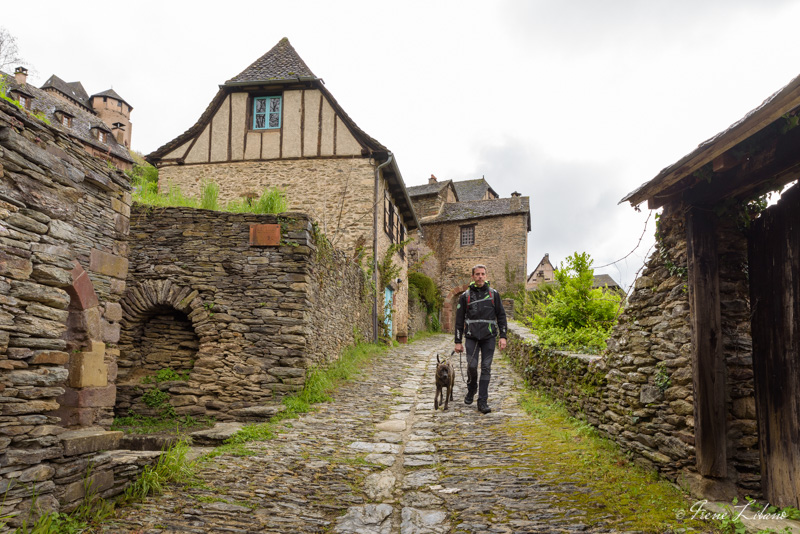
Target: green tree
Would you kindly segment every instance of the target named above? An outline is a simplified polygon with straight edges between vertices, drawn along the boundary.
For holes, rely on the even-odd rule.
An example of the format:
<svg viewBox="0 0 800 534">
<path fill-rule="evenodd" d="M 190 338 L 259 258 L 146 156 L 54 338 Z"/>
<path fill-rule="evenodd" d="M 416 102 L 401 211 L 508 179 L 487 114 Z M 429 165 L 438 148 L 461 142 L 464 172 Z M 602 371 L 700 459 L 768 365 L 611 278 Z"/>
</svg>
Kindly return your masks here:
<svg viewBox="0 0 800 534">
<path fill-rule="evenodd" d="M 605 348 L 607 339 L 617 320 L 617 316 L 622 296 L 616 293 L 599 288 L 592 289 L 593 277 L 592 260 L 588 253 L 576 253 L 565 260 L 555 272 L 556 288 L 548 300 L 533 317 L 529 317 L 527 321 L 539 338 L 540 343 L 546 347 L 592 353 L 596 353 Z"/>
</svg>

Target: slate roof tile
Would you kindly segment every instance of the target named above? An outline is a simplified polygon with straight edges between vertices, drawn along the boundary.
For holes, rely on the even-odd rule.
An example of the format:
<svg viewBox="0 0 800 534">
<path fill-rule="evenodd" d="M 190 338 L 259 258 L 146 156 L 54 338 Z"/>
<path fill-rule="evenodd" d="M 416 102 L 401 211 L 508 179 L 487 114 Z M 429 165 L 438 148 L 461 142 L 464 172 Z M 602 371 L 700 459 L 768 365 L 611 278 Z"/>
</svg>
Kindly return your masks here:
<svg viewBox="0 0 800 534">
<path fill-rule="evenodd" d="M 89 96 L 88 94 L 79 81 L 75 82 L 66 82 L 57 76 L 53 74 L 39 89 L 46 89 L 50 88 L 55 89 L 63 94 L 79 103 L 79 104 L 88 108 L 90 107 Z"/>
<path fill-rule="evenodd" d="M 316 77 L 289 42 L 288 38 L 285 37 L 271 49 L 236 76 L 226 81 L 225 85 L 253 82 L 279 81 L 286 80 L 295 80 L 299 78 L 316 79 Z"/>
<path fill-rule="evenodd" d="M 529 197 L 515 197 L 517 198 L 500 198 L 496 199 L 450 203 L 445 203 L 441 213 L 435 217 L 425 218 L 420 222 L 424 224 L 432 224 L 467 220 L 507 215 L 522 214 L 528 215 L 528 230 L 530 230 L 530 220 Z M 520 204 L 513 208 L 513 202 L 518 199 Z"/>
<path fill-rule="evenodd" d="M 462 202 L 471 201 L 475 201 L 483 199 L 487 190 L 491 191 L 494 195 L 499 196 L 491 187 L 485 179 L 481 178 L 482 179 L 459 181 L 453 183 L 458 197 Z"/>
<path fill-rule="evenodd" d="M 444 187 L 453 182 L 450 180 L 444 180 L 446 181 L 437 182 L 416 186 L 408 187 L 407 190 L 410 197 L 418 197 L 433 194 L 438 194 Z"/>
</svg>

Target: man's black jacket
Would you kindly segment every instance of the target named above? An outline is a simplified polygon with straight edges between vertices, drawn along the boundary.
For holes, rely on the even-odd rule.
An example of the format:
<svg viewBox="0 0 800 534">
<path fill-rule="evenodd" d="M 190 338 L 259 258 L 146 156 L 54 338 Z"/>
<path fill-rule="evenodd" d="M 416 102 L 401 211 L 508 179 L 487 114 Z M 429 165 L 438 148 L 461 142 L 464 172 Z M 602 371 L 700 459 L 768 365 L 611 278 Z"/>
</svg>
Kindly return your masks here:
<svg viewBox="0 0 800 534">
<path fill-rule="evenodd" d="M 458 299 L 455 328 L 455 343 L 460 344 L 464 336 L 475 339 L 480 340 L 498 336 L 502 338 L 507 338 L 507 323 L 506 316 L 499 293 L 495 290 L 490 288 L 488 281 L 480 289 L 473 282 L 465 292 Z"/>
</svg>

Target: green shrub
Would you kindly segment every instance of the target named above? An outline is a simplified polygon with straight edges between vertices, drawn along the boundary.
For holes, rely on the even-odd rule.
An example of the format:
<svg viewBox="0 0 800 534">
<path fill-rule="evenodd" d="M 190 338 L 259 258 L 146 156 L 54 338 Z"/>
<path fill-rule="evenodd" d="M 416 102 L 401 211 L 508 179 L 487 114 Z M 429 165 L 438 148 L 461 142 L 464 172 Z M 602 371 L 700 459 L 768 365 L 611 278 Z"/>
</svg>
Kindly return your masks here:
<svg viewBox="0 0 800 534">
<path fill-rule="evenodd" d="M 200 203 L 199 207 L 202 209 L 213 210 L 218 210 L 218 206 L 219 186 L 212 181 L 202 182 L 201 188 Z"/>
<path fill-rule="evenodd" d="M 557 283 L 551 294 L 535 305 L 533 315 L 525 315 L 524 321 L 531 326 L 543 346 L 550 348 L 591 353 L 596 353 L 605 348 L 611 330 L 616 323 L 622 297 L 617 293 L 600 289 L 592 289 L 593 277 L 592 261 L 588 253 L 576 253 L 568 258 L 555 273 Z"/>
</svg>

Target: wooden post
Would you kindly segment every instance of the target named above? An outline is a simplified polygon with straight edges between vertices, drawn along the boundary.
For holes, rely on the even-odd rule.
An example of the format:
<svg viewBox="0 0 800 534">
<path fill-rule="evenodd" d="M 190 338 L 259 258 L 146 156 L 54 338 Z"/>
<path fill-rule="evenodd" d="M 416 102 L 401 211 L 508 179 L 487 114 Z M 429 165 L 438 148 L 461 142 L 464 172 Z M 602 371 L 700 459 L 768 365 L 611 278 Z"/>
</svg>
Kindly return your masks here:
<svg viewBox="0 0 800 534">
<path fill-rule="evenodd" d="M 721 321 L 716 226 L 713 212 L 694 207 L 688 212 L 686 221 L 687 237 L 689 298 L 691 309 L 692 343 L 696 463 L 699 473 L 705 476 L 726 477 L 726 404 L 725 369 Z"/>
</svg>

